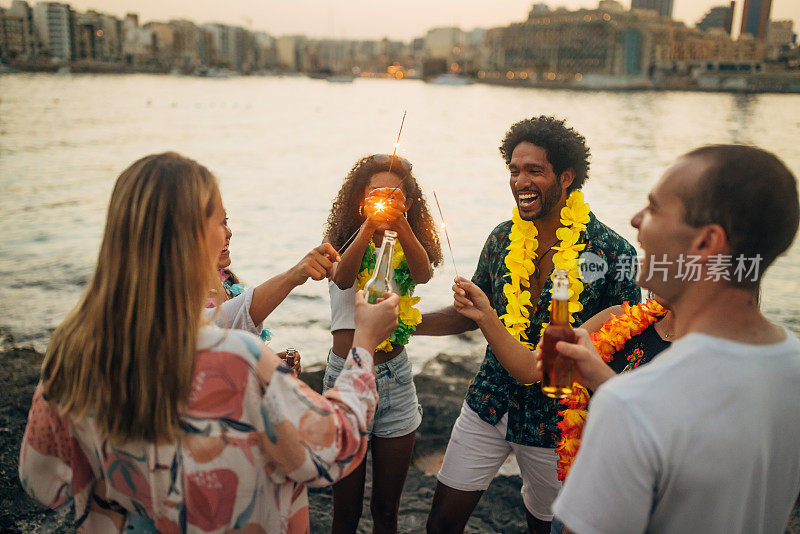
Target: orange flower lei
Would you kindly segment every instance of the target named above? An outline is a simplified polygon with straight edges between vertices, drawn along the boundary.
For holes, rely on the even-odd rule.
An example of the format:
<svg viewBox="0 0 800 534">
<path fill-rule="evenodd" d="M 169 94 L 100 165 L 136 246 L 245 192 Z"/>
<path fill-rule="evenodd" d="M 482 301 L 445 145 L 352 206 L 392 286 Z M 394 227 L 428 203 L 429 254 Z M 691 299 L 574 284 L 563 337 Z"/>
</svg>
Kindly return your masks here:
<svg viewBox="0 0 800 534">
<path fill-rule="evenodd" d="M 612 315 L 610 319 L 604 323 L 599 331 L 590 334 L 592 341 L 606 364 L 611 361 L 614 354 L 622 348 L 628 340 L 640 334 L 667 311 L 652 298 L 647 301 L 631 307 L 627 302 L 622 303 L 623 313 L 618 315 Z M 563 417 L 558 426 L 561 431 L 561 438 L 556 449 L 558 456 L 557 464 L 558 480 L 565 481 L 580 445 L 582 430 L 588 413 L 586 409 L 589 399 L 588 391 L 576 382 L 572 394 L 561 401 L 568 408 L 558 413 Z"/>
</svg>

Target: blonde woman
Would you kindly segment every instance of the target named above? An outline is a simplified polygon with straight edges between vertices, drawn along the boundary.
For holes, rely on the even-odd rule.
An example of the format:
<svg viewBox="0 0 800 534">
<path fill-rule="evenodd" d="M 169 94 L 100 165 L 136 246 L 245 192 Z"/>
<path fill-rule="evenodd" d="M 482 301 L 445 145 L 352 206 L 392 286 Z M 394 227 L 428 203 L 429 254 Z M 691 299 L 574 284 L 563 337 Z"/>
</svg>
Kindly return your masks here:
<svg viewBox="0 0 800 534">
<path fill-rule="evenodd" d="M 126 528 L 129 514 L 147 517 L 160 532 L 306 532 L 309 528 L 306 485 L 328 485 L 348 474 L 363 458 L 368 443 L 364 436 L 377 402 L 371 351 L 396 327 L 398 297 L 391 295 L 378 305 L 367 305 L 360 295 L 356 308 L 357 329 L 345 370 L 331 390 L 321 397 L 296 379 L 282 362 L 251 333 L 221 329 L 204 322 L 202 308 L 210 288 L 215 285 L 217 256 L 225 241 L 224 212 L 215 178 L 205 167 L 171 152 L 139 159 L 120 175 L 112 194 L 97 266 L 86 294 L 52 336 L 32 405 L 20 455 L 20 479 L 27 492 L 52 508 L 74 502 L 76 528 L 88 532 L 119 532 Z"/>
</svg>

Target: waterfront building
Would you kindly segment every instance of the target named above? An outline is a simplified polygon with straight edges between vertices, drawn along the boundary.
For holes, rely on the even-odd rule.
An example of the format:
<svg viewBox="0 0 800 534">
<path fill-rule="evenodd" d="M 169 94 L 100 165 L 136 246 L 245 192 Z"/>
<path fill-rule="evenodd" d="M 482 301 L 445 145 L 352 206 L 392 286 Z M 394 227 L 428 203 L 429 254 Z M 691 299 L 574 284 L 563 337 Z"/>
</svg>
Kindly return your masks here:
<svg viewBox="0 0 800 534">
<path fill-rule="evenodd" d="M 532 80 L 561 83 L 576 81 L 587 82 L 587 75 L 594 80 L 622 79 L 655 78 L 660 73 L 689 73 L 694 66 L 709 60 L 756 61 L 763 59 L 763 45 L 755 40 L 746 38 L 735 41 L 722 30 L 709 32 L 687 27 L 682 23 L 657 14 L 651 10 L 635 10 L 620 12 L 611 12 L 601 9 L 572 11 L 554 11 L 541 16 L 531 16 L 527 21 L 492 30 L 487 35 L 486 41 L 489 49 L 489 69 L 511 80 Z"/>
<path fill-rule="evenodd" d="M 302 50 L 306 40 L 305 36 L 301 36 L 297 35 L 293 36 L 286 35 L 278 37 L 275 43 L 276 52 L 278 65 L 280 69 L 293 72 L 298 71 L 302 63 Z"/>
<path fill-rule="evenodd" d="M 532 7 L 528 17 L 530 18 L 534 17 L 543 16 L 549 14 L 551 10 L 548 4 L 544 3 L 535 3 Z"/>
<path fill-rule="evenodd" d="M 673 12 L 673 6 L 674 0 L 631 0 L 631 9 L 643 9 L 655 11 L 657 13 L 661 16 L 670 17 L 671 19 Z"/>
<path fill-rule="evenodd" d="M 793 29 L 793 22 L 791 19 L 783 20 L 769 21 L 767 29 L 765 42 L 767 59 L 776 60 L 787 53 L 795 44 L 796 36 Z"/>
<path fill-rule="evenodd" d="M 2 10 L 4 15 L 0 15 L 0 49 L 0 56 L 4 61 L 15 60 L 27 61 L 34 60 L 37 56 L 40 48 L 34 28 L 33 15 L 33 9 L 23 0 L 14 0 L 9 8 Z"/>
<path fill-rule="evenodd" d="M 241 27 L 215 23 L 204 24 L 204 28 L 210 32 L 213 49 L 213 64 L 218 67 L 236 70 L 242 70 L 245 66 L 245 61 L 247 50 L 246 30 Z"/>
<path fill-rule="evenodd" d="M 253 32 L 255 58 L 254 59 L 254 70 L 261 71 L 269 69 L 273 69 L 277 67 L 277 56 L 275 48 L 276 39 L 265 32 Z"/>
<path fill-rule="evenodd" d="M 698 28 L 704 31 L 708 31 L 713 28 L 722 29 L 728 34 L 731 34 L 735 2 L 731 1 L 729 6 L 720 6 L 712 7 L 697 24 Z"/>
<path fill-rule="evenodd" d="M 616 0 L 600 0 L 598 7 L 601 10 L 611 13 L 619 13 L 625 11 L 623 4 Z"/>
<path fill-rule="evenodd" d="M 175 63 L 177 63 L 175 41 L 176 43 L 176 31 L 174 26 L 170 23 L 152 21 L 144 24 L 143 29 L 151 33 L 153 37 L 153 41 L 152 58 L 161 70 L 166 70 L 172 68 Z"/>
<path fill-rule="evenodd" d="M 34 26 L 43 45 L 43 50 L 53 61 L 68 61 L 72 59 L 73 43 L 74 39 L 73 30 L 73 19 L 74 13 L 68 4 L 53 2 L 38 2 L 33 9 Z"/>
<path fill-rule="evenodd" d="M 458 54 L 467 43 L 468 37 L 464 31 L 457 27 L 441 27 L 428 30 L 425 37 L 425 43 L 424 54 L 426 58 L 435 59 L 445 59 L 449 58 L 454 54 Z"/>
<path fill-rule="evenodd" d="M 173 30 L 172 39 L 171 67 L 180 69 L 186 72 L 193 72 L 197 69 L 210 64 L 211 57 L 205 43 L 207 32 L 188 19 L 170 20 L 169 24 Z"/>
<path fill-rule="evenodd" d="M 354 58 L 354 41 L 324 39 L 322 40 L 307 41 L 304 54 L 305 58 L 303 70 L 313 73 L 344 75 L 349 75 L 352 69 L 355 65 Z"/>
<path fill-rule="evenodd" d="M 8 10 L 0 7 L 0 63 L 6 63 L 12 60 L 21 59 L 25 53 L 25 39 L 23 19 L 21 16 L 15 15 Z"/>
<path fill-rule="evenodd" d="M 122 57 L 122 21 L 111 15 L 100 13 L 91 9 L 85 13 L 74 13 L 73 33 L 74 37 L 72 60 L 85 60 L 114 63 L 121 61 Z"/>
<path fill-rule="evenodd" d="M 99 41 L 97 59 L 106 62 L 119 62 L 122 58 L 122 21 L 115 16 L 105 13 L 97 13 L 98 23 L 100 35 L 96 35 Z"/>
<path fill-rule="evenodd" d="M 771 8 L 772 0 L 744 0 L 740 34 L 749 34 L 761 41 L 765 40 L 767 26 L 769 21 Z"/>
<path fill-rule="evenodd" d="M 130 65 L 141 67 L 155 63 L 156 38 L 155 34 L 150 30 L 139 26 L 138 15 L 129 12 L 123 22 L 123 58 L 124 62 Z"/>
</svg>

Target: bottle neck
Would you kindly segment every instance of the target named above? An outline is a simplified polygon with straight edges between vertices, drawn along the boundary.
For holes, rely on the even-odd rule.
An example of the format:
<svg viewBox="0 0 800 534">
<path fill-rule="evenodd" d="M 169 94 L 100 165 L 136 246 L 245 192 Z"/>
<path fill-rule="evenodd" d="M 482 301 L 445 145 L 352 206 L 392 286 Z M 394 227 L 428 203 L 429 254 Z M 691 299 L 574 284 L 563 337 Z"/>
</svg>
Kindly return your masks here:
<svg viewBox="0 0 800 534">
<path fill-rule="evenodd" d="M 569 301 L 553 298 L 551 301 L 551 305 L 550 324 L 553 325 L 569 326 Z"/>
</svg>

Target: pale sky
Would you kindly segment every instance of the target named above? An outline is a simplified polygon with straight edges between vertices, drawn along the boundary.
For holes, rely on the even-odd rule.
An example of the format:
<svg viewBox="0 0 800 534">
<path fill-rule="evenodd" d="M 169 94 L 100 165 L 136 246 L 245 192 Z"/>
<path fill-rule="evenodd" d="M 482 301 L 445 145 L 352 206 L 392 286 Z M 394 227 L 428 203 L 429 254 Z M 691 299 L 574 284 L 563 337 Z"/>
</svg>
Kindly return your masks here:
<svg viewBox="0 0 800 534">
<path fill-rule="evenodd" d="M 313 37 L 359 38 L 378 39 L 384 37 L 405 41 L 424 35 L 427 29 L 440 26 L 459 26 L 466 31 L 475 27 L 491 28 L 525 20 L 534 0 L 405 0 L 399 1 L 369 0 L 79 0 L 63 0 L 79 11 L 94 9 L 121 17 L 127 12 L 139 13 L 140 22 L 185 18 L 198 23 L 218 22 L 243 26 L 253 30 L 263 30 L 273 35 L 304 34 Z M 728 0 L 675 0 L 674 17 L 692 27 L 711 6 L 728 4 Z M 793 19 L 795 33 L 800 33 L 800 0 L 773 0 L 771 19 Z M 553 7 L 564 6 L 571 9 L 583 7 L 592 8 L 598 6 L 598 0 L 554 0 L 544 2 Z M 743 0 L 737 0 L 737 13 L 734 26 L 738 26 Z M 10 5 L 10 0 L 1 0 L 4 6 Z M 623 5 L 630 6 L 630 0 L 622 0 Z"/>
</svg>

